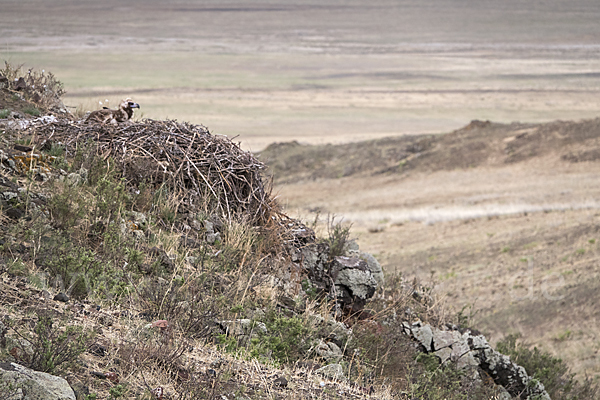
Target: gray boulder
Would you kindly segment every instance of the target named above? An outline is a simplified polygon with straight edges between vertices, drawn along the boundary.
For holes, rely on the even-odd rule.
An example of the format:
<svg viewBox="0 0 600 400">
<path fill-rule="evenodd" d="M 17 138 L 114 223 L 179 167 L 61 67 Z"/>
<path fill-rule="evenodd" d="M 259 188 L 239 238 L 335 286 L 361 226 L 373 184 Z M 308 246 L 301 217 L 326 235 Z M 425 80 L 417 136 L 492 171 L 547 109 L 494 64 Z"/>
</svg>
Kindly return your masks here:
<svg viewBox="0 0 600 400">
<path fill-rule="evenodd" d="M 384 276 L 382 268 L 380 264 L 374 256 L 369 253 L 365 252 L 360 252 L 360 258 L 367 263 L 367 267 L 376 281 L 380 288 L 384 285 Z"/>
<path fill-rule="evenodd" d="M 326 377 L 337 380 L 344 380 L 345 378 L 342 366 L 339 364 L 330 364 L 317 369 L 315 372 Z"/>
<path fill-rule="evenodd" d="M 377 282 L 370 271 L 366 262 L 358 258 L 353 257 L 337 256 L 331 269 L 331 276 L 334 282 L 336 291 L 337 298 L 345 305 L 356 305 L 362 308 L 368 299 L 373 296 L 377 288 Z"/>
<path fill-rule="evenodd" d="M 318 345 L 314 348 L 317 355 L 321 357 L 328 363 L 338 363 L 342 358 L 343 354 L 341 349 L 335 343 L 331 342 L 327 342 L 320 340 Z"/>
<path fill-rule="evenodd" d="M 490 376 L 496 384 L 502 386 L 512 397 L 541 400 L 551 400 L 542 383 L 528 376 L 524 368 L 512 362 L 509 357 L 494 350 L 483 335 L 467 330 L 462 331 L 456 330 L 444 331 L 418 321 L 412 324 L 403 322 L 403 332 L 411 337 L 421 345 L 425 352 L 435 354 L 442 363 L 454 363 L 457 368 L 466 370 L 478 368 Z"/>
<path fill-rule="evenodd" d="M 0 390 L 7 400 L 76 400 L 73 390 L 65 379 L 42 372 L 35 371 L 15 363 L 0 363 Z"/>
<path fill-rule="evenodd" d="M 262 322 L 255 321 L 250 319 L 239 319 L 235 320 L 230 320 L 220 321 L 219 323 L 221 327 L 228 336 L 233 337 L 240 343 L 246 343 L 249 339 L 257 337 L 261 334 L 266 334 L 267 330 L 266 325 Z"/>
</svg>

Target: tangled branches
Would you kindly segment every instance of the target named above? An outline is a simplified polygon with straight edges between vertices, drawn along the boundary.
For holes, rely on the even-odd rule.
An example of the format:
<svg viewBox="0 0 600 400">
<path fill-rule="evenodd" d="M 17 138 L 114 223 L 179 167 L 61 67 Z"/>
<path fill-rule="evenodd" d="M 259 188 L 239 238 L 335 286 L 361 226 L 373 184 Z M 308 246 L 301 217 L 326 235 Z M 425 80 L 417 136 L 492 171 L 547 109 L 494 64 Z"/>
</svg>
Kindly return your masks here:
<svg viewBox="0 0 600 400">
<path fill-rule="evenodd" d="M 97 153 L 105 159 L 112 157 L 118 164 L 129 184 L 137 187 L 143 182 L 158 187 L 165 186 L 173 193 L 179 194 L 182 200 L 180 206 L 191 211 L 206 207 L 207 202 L 229 219 L 237 214 L 244 214 L 254 225 L 265 225 L 274 210 L 275 204 L 260 172 L 265 168 L 264 164 L 226 137 L 213 135 L 203 126 L 169 120 L 161 121 L 146 119 L 140 122 L 115 126 L 103 124 L 74 122 L 69 120 L 59 120 L 50 124 L 35 127 L 34 134 L 46 147 L 58 142 L 64 146 L 67 154 L 74 155 L 81 144 L 91 141 L 95 144 Z"/>
</svg>

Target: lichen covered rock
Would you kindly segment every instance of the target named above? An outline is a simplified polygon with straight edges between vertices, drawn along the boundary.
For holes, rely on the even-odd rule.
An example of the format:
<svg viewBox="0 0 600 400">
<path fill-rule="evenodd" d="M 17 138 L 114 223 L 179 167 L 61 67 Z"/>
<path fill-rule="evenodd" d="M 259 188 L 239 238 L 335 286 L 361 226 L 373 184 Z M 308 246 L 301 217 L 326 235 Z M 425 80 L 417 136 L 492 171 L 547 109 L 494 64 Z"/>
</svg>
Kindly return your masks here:
<svg viewBox="0 0 600 400">
<path fill-rule="evenodd" d="M 8 400 L 75 400 L 76 398 L 72 389 L 65 379 L 42 372 L 35 371 L 15 363 L 0 363 L 0 389 Z"/>
</svg>

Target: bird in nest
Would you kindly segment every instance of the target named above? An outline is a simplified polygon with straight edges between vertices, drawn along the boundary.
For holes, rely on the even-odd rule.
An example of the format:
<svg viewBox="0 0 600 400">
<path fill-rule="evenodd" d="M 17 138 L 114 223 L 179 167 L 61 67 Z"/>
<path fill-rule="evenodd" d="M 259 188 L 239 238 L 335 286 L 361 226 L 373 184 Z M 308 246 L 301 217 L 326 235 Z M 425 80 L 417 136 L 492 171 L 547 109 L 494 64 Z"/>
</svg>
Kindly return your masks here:
<svg viewBox="0 0 600 400">
<path fill-rule="evenodd" d="M 96 122 L 105 124 L 108 123 L 115 125 L 119 123 L 128 121 L 133 117 L 134 108 L 140 108 L 139 104 L 135 103 L 129 97 L 120 103 L 119 107 L 115 110 L 104 107 L 103 109 L 97 110 L 90 113 L 84 122 Z"/>
</svg>

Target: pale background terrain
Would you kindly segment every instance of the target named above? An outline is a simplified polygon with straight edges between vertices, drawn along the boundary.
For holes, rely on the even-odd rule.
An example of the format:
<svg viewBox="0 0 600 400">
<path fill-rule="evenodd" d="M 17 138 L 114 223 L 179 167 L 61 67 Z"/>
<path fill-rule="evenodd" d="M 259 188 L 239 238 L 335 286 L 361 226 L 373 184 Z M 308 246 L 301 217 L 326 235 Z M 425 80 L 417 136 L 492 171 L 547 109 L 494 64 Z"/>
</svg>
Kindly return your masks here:
<svg viewBox="0 0 600 400">
<path fill-rule="evenodd" d="M 0 0 L 0 59 L 54 72 L 65 84 L 67 106 L 95 109 L 101 105 L 115 106 L 121 98 L 131 97 L 140 104 L 144 118 L 171 118 L 205 124 L 214 133 L 236 137 L 243 148 L 257 152 L 271 143 L 295 140 L 311 144 L 338 143 L 410 134 L 445 133 L 468 124 L 470 120 L 541 122 L 598 117 L 600 103 L 600 4 L 597 0 L 558 1 L 552 0 L 306 1 L 170 1 L 144 0 L 116 1 Z M 311 221 L 315 210 L 335 214 L 350 222 L 362 248 L 377 255 L 388 273 L 437 278 L 440 290 L 457 309 L 469 304 L 477 311 L 473 321 L 495 340 L 509 333 L 522 333 L 526 342 L 539 345 L 567 359 L 578 373 L 599 374 L 600 331 L 596 284 L 598 279 L 599 165 L 594 161 L 568 165 L 556 157 L 548 156 L 513 165 L 464 168 L 401 175 L 361 176 L 291 182 L 275 187 L 288 212 Z M 546 276 L 564 296 L 557 300 L 541 296 Z"/>
<path fill-rule="evenodd" d="M 207 125 L 216 133 L 238 136 L 244 147 L 256 151 L 275 141 L 296 139 L 313 143 L 338 142 L 409 133 L 444 132 L 463 126 L 472 119 L 489 119 L 500 122 L 587 118 L 595 116 L 600 103 L 600 8 L 595 0 L 559 1 L 484 1 L 461 0 L 399 1 L 395 0 L 357 1 L 217 1 L 75 1 L 3 0 L 0 4 L 0 57 L 53 71 L 66 83 L 68 105 L 95 107 L 108 98 L 112 107 L 123 96 L 135 97 L 146 117 L 186 120 Z"/>
</svg>

